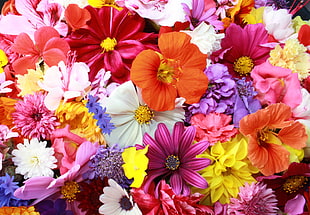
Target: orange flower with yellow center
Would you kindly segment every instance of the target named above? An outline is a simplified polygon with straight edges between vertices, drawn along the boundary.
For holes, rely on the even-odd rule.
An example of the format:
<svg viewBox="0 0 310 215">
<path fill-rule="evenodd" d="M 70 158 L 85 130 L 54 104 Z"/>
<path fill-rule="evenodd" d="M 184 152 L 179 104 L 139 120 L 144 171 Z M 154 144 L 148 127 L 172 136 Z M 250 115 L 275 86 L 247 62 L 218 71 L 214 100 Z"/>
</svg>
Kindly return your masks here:
<svg viewBox="0 0 310 215">
<path fill-rule="evenodd" d="M 157 111 L 173 110 L 175 107 L 175 99 L 178 97 L 182 97 L 186 99 L 186 103 L 190 104 L 198 102 L 208 87 L 208 78 L 203 72 L 206 66 L 206 61 L 207 55 L 201 53 L 196 45 L 190 43 L 191 37 L 185 33 L 179 32 L 169 32 L 161 35 L 158 42 L 160 53 L 152 50 L 147 50 L 143 51 L 137 56 L 132 65 L 131 72 L 131 79 L 136 85 L 142 89 L 142 96 L 146 104 L 151 108 Z"/>
</svg>

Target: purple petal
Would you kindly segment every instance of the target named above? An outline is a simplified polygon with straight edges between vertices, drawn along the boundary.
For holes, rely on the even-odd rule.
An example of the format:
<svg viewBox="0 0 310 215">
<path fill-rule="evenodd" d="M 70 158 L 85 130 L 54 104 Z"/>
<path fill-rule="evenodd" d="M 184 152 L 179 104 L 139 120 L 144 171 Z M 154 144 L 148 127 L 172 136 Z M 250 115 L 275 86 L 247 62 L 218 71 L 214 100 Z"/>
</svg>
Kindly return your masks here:
<svg viewBox="0 0 310 215">
<path fill-rule="evenodd" d="M 182 190 L 183 184 L 185 184 L 181 176 L 176 172 L 171 176 L 170 181 L 171 185 L 171 189 L 172 188 L 176 195 L 180 195 Z"/>
<path fill-rule="evenodd" d="M 179 169 L 180 174 L 185 181 L 191 185 L 202 189 L 206 189 L 208 186 L 208 184 L 206 180 L 200 175 L 196 172 L 190 169 L 182 168 Z"/>
<path fill-rule="evenodd" d="M 169 155 L 168 154 L 165 150 L 165 149 L 161 147 L 161 145 L 156 142 L 149 134 L 145 133 L 144 137 L 143 138 L 143 143 L 147 145 L 149 145 L 149 147 L 148 151 L 147 156 L 154 156 L 160 158 L 165 158 Z"/>
<path fill-rule="evenodd" d="M 181 137 L 179 144 L 180 146 L 179 150 L 179 154 L 183 154 L 185 152 L 190 148 L 191 148 L 193 141 L 195 137 L 196 132 L 196 128 L 193 126 L 191 126 L 186 129 Z"/>
<path fill-rule="evenodd" d="M 157 130 L 155 132 L 155 140 L 159 143 L 160 143 L 161 148 L 162 148 L 166 155 L 170 155 L 175 154 L 175 147 L 172 142 L 171 138 L 170 133 L 166 125 L 162 123 L 161 122 L 158 126 Z"/>
<path fill-rule="evenodd" d="M 179 122 L 175 123 L 172 134 L 172 144 L 175 144 L 173 145 L 178 147 L 180 142 L 180 139 L 182 135 L 183 134 L 185 129 L 184 128 L 184 124 L 182 122 Z"/>
<path fill-rule="evenodd" d="M 304 211 L 305 199 L 302 195 L 298 194 L 292 199 L 288 200 L 286 204 L 285 203 L 285 208 L 284 212 L 291 215 L 295 215 L 302 214 Z"/>
<path fill-rule="evenodd" d="M 210 165 L 211 162 L 210 159 L 204 158 L 194 158 L 190 161 L 182 164 L 182 168 L 185 168 L 190 169 L 194 171 L 198 171 L 203 169 Z"/>
<path fill-rule="evenodd" d="M 197 156 L 198 155 L 202 153 L 208 148 L 210 143 L 207 141 L 203 141 L 196 143 L 190 146 L 181 157 L 182 161 L 183 162 L 185 163 L 191 160 L 192 160 L 192 158 Z"/>
</svg>

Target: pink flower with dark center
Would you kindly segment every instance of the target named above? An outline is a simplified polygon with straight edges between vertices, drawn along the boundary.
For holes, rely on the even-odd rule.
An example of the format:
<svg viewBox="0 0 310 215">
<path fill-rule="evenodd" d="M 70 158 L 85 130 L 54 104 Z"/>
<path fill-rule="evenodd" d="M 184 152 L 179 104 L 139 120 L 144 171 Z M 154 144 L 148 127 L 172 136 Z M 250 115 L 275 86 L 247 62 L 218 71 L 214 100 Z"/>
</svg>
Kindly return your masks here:
<svg viewBox="0 0 310 215">
<path fill-rule="evenodd" d="M 147 174 L 148 176 L 145 182 L 144 190 L 147 191 L 152 181 L 159 177 L 167 179 L 169 178 L 172 189 L 177 195 L 183 194 L 185 196 L 190 194 L 190 189 L 188 184 L 203 189 L 207 188 L 208 184 L 204 178 L 196 172 L 202 170 L 210 164 L 210 160 L 205 158 L 196 158 L 196 156 L 202 153 L 208 148 L 209 144 L 208 142 L 204 141 L 193 144 L 196 131 L 195 127 L 191 126 L 186 129 L 185 128 L 182 122 L 177 122 L 174 126 L 172 134 L 171 135 L 166 125 L 162 123 L 159 124 L 155 133 L 155 139 L 146 133 L 144 136 L 143 141 L 144 145 L 149 145 L 149 149 L 147 155 L 149 159 L 149 164 Z"/>
</svg>

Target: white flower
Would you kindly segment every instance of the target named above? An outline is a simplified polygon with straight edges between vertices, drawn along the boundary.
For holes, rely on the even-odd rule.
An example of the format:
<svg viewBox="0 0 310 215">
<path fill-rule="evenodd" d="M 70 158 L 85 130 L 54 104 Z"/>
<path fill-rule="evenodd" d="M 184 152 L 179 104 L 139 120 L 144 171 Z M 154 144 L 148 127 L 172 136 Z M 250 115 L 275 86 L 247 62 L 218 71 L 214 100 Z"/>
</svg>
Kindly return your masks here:
<svg viewBox="0 0 310 215">
<path fill-rule="evenodd" d="M 225 33 L 221 33 L 217 34 L 217 33 L 212 25 L 209 25 L 204 22 L 201 23 L 201 24 L 192 31 L 181 31 L 187 34 L 192 38 L 190 42 L 198 46 L 199 50 L 204 54 L 208 54 L 209 55 L 213 52 L 218 50 L 221 48 L 220 44 L 222 39 L 225 37 Z"/>
<path fill-rule="evenodd" d="M 24 175 L 25 179 L 34 177 L 39 176 L 46 176 L 53 177 L 53 173 L 52 169 L 56 168 L 58 166 L 55 164 L 57 160 L 54 156 L 54 148 L 46 148 L 47 142 L 45 141 L 40 142 L 38 139 L 34 138 L 30 140 L 24 139 L 24 144 L 21 143 L 17 145 L 17 148 L 12 151 L 13 158 L 12 159 L 14 163 L 17 167 L 15 172 Z"/>
<path fill-rule="evenodd" d="M 106 101 L 106 113 L 110 115 L 112 119 L 111 121 L 115 126 L 110 135 L 106 135 L 105 138 L 109 145 L 119 144 L 121 147 L 130 146 L 137 144 L 141 145 L 143 136 L 146 132 L 152 136 L 157 127 L 157 124 L 161 122 L 165 123 L 169 129 L 172 129 L 175 122 L 184 120 L 184 110 L 182 106 L 185 100 L 186 99 L 180 98 L 176 99 L 176 105 L 174 110 L 168 111 L 155 111 L 149 108 L 142 99 L 141 91 L 138 87 L 137 90 L 134 85 L 130 80 L 115 89 Z"/>
<path fill-rule="evenodd" d="M 138 207 L 133 201 L 132 196 L 129 196 L 127 192 L 119 185 L 112 179 L 108 179 L 109 186 L 103 188 L 103 193 L 104 194 L 100 195 L 99 200 L 104 204 L 99 208 L 99 212 L 100 214 L 109 215 L 142 215 L 142 213 Z"/>
</svg>

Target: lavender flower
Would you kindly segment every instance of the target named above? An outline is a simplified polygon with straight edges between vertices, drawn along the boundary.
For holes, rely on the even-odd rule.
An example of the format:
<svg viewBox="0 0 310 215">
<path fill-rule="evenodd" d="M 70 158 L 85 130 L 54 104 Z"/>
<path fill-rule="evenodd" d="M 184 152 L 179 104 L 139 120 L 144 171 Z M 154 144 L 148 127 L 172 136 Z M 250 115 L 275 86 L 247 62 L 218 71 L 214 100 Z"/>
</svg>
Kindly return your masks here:
<svg viewBox="0 0 310 215">
<path fill-rule="evenodd" d="M 195 103 L 191 105 L 188 109 L 193 114 L 200 113 L 207 114 L 211 112 L 230 114 L 234 113 L 233 112 L 235 97 L 235 83 L 228 71 L 227 67 L 221 64 L 213 64 L 206 69 L 205 72 L 209 79 L 209 87 L 206 92 L 202 97 L 199 103 Z"/>
</svg>

